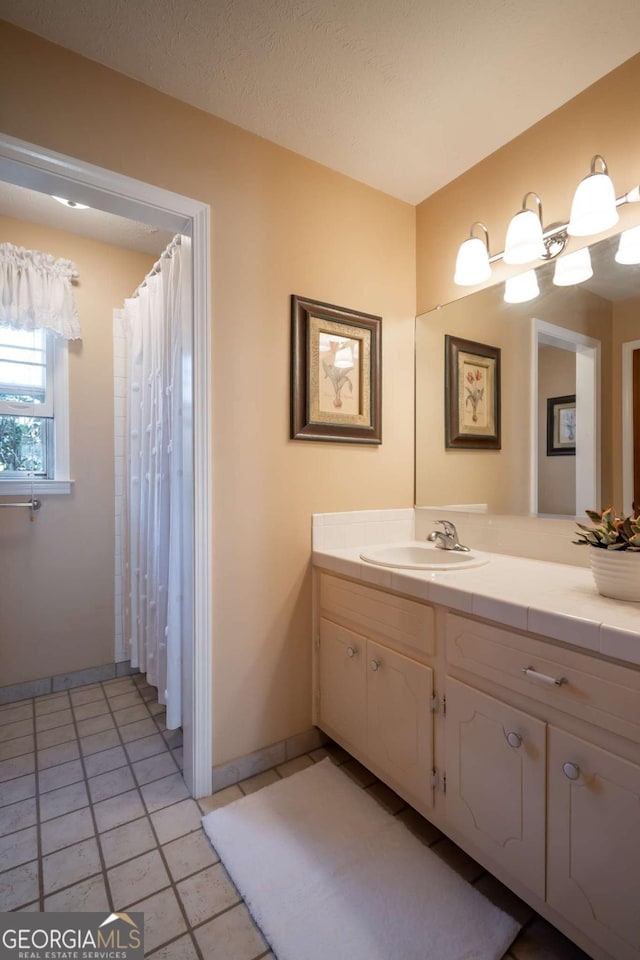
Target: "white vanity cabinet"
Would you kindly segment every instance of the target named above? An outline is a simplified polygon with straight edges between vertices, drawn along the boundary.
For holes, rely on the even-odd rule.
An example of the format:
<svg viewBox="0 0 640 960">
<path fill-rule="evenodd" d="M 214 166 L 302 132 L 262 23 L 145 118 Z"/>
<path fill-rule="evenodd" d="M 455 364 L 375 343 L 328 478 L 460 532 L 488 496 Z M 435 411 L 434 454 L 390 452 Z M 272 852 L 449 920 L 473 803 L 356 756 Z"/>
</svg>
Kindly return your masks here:
<svg viewBox="0 0 640 960">
<path fill-rule="evenodd" d="M 316 659 L 314 717 L 315 723 L 410 802 L 428 806 L 432 804 L 433 744 L 433 670 L 428 661 L 434 649 L 433 609 L 427 605 L 322 574 L 319 589 L 319 612 L 316 629 Z"/>
</svg>

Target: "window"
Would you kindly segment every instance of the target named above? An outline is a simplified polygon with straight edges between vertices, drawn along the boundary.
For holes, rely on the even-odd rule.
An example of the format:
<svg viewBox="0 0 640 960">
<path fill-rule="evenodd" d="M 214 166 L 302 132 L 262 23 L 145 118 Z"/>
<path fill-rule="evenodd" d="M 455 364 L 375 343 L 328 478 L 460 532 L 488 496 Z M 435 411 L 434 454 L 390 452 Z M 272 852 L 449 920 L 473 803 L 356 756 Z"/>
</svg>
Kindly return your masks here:
<svg viewBox="0 0 640 960">
<path fill-rule="evenodd" d="M 68 409 L 67 386 L 67 343 L 44 330 L 24 331 L 0 328 L 0 494 L 11 486 L 11 490 L 37 490 L 51 492 L 68 492 Z M 58 490 L 54 489 L 54 481 L 66 481 Z"/>
</svg>

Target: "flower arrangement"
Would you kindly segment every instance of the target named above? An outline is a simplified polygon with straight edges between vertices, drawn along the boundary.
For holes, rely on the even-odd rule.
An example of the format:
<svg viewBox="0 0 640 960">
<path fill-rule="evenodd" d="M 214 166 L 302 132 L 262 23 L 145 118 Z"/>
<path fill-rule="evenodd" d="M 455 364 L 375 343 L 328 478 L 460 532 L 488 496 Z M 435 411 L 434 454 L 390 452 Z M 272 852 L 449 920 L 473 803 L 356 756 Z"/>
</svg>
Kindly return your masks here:
<svg viewBox="0 0 640 960">
<path fill-rule="evenodd" d="M 577 535 L 579 539 L 572 541 L 578 545 L 587 544 L 599 548 L 618 551 L 640 551 L 640 510 L 634 509 L 634 513 L 625 517 L 617 517 L 615 508 L 611 506 L 601 512 L 590 510 L 585 512 L 594 525 L 590 527 L 581 523 L 577 523 L 580 530 Z"/>
</svg>

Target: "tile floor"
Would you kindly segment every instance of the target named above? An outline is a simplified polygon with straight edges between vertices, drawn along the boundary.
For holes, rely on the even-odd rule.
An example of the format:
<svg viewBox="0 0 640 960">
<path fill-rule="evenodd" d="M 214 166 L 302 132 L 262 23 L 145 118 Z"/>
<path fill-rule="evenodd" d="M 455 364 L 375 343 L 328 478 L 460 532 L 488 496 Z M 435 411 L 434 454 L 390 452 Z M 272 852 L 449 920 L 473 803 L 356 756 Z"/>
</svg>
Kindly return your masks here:
<svg viewBox="0 0 640 960">
<path fill-rule="evenodd" d="M 585 955 L 539 917 L 339 747 L 330 744 L 195 803 L 189 796 L 181 775 L 181 733 L 166 731 L 163 708 L 142 675 L 95 684 L 0 707 L 0 911 L 137 910 L 144 911 L 146 953 L 159 960 L 273 960 L 273 955 L 200 826 L 201 815 L 256 790 L 328 756 L 472 884 L 523 922 L 523 930 L 507 955 L 507 960 L 587 960 Z"/>
</svg>

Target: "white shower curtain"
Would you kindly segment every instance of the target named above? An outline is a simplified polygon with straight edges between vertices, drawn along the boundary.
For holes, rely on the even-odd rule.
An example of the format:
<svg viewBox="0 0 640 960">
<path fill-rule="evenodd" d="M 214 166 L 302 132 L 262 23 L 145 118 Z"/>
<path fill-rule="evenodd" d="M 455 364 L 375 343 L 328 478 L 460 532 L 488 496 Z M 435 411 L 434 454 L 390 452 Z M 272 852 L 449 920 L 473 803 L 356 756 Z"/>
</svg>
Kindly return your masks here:
<svg viewBox="0 0 640 960">
<path fill-rule="evenodd" d="M 175 238 L 132 299 L 125 300 L 124 311 L 128 345 L 126 523 L 125 577 L 129 587 L 125 621 L 128 625 L 131 665 L 146 673 L 148 682 L 157 687 L 159 702 L 166 704 L 168 729 L 181 727 L 183 560 L 182 460 L 183 444 L 182 406 L 183 398 L 183 331 L 191 321 L 190 247 L 188 238 Z"/>
</svg>

